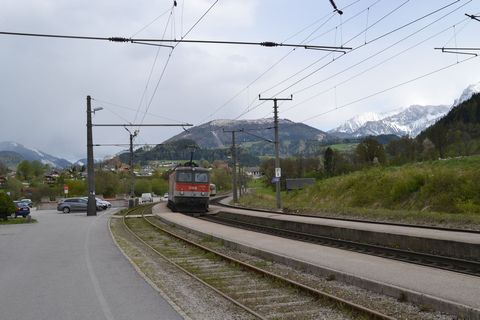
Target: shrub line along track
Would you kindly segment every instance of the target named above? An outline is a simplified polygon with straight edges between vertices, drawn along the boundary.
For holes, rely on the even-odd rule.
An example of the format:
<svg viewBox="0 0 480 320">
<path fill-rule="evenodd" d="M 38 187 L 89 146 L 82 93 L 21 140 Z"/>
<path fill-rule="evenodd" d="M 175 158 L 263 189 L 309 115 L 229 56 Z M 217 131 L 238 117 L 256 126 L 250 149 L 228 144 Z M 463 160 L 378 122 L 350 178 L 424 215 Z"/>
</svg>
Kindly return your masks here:
<svg viewBox="0 0 480 320">
<path fill-rule="evenodd" d="M 128 210 L 123 217 L 123 225 L 133 236 L 159 256 L 244 310 L 260 319 L 271 319 L 273 314 L 275 319 L 286 315 L 294 309 L 300 307 L 303 312 L 322 312 L 318 309 L 326 309 L 325 304 L 319 304 L 318 299 L 329 302 L 330 309 L 334 306 L 341 309 L 348 310 L 351 314 L 370 319 L 378 319 L 393 320 L 394 318 L 327 293 L 288 279 L 227 256 L 214 250 L 193 242 L 167 230 L 149 220 L 144 214 L 152 209 L 153 205 L 146 205 Z M 246 297 L 242 297 L 241 291 L 248 281 L 254 281 L 254 291 L 246 291 Z M 162 249 L 157 249 L 147 242 L 156 239 L 168 244 Z M 145 224 L 135 229 L 126 220 L 141 220 Z M 146 233 L 144 228 L 154 229 L 155 236 L 143 234 L 148 240 L 141 237 L 142 232 Z M 235 279 L 241 280 L 231 289 L 232 283 L 228 284 L 222 288 L 222 281 L 235 281 Z M 278 301 L 258 306 L 258 301 L 269 301 L 273 296 Z M 142 218 L 126 218 L 131 214 L 140 214 Z M 276 309 L 285 306 L 284 311 Z M 207 269 L 202 270 L 202 266 L 206 265 Z M 262 292 L 267 296 L 258 296 Z M 175 247 L 179 242 L 180 246 Z M 206 256 L 210 257 L 207 261 Z"/>
</svg>

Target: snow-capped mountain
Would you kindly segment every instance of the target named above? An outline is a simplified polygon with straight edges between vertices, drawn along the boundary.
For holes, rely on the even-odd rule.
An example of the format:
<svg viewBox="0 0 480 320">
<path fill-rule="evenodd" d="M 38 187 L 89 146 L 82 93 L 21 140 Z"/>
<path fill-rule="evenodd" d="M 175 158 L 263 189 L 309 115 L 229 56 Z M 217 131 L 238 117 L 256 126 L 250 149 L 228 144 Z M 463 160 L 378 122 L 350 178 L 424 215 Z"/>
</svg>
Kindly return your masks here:
<svg viewBox="0 0 480 320">
<path fill-rule="evenodd" d="M 336 132 L 351 134 L 358 130 L 360 128 L 368 122 L 377 121 L 381 120 L 383 118 L 380 114 L 372 112 L 366 112 L 368 113 L 361 114 L 354 117 L 335 129 Z"/>
<path fill-rule="evenodd" d="M 403 136 L 408 135 L 412 137 L 416 136 L 422 131 L 433 124 L 447 113 L 450 109 L 471 98 L 474 93 L 480 92 L 480 82 L 469 86 L 463 92 L 458 99 L 455 100 L 452 106 L 441 105 L 439 106 L 425 106 L 415 105 L 386 114 L 367 113 L 355 116 L 340 126 L 330 131 L 331 134 L 341 137 L 360 137 L 372 135 L 376 135 L 393 134 L 399 136 Z"/>
<path fill-rule="evenodd" d="M 47 164 L 54 168 L 64 168 L 70 166 L 71 164 L 68 160 L 62 159 L 33 148 L 28 148 L 16 142 L 7 141 L 5 142 L 0 142 L 0 151 L 6 151 L 13 152 L 21 157 L 22 160 L 35 161 L 33 160 L 39 161 L 44 164 Z"/>
<path fill-rule="evenodd" d="M 479 83 L 470 85 L 464 90 L 459 98 L 455 100 L 452 106 L 452 108 L 458 105 L 471 98 L 473 94 L 478 93 L 480 92 L 480 81 Z"/>
</svg>

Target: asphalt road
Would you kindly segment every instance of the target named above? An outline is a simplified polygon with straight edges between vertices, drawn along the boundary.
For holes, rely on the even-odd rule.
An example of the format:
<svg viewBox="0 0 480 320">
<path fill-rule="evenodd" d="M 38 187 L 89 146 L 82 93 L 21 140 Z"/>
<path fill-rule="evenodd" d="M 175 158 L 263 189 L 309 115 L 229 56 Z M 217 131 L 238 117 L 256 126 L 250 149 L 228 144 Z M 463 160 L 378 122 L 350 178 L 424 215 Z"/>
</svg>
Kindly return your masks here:
<svg viewBox="0 0 480 320">
<path fill-rule="evenodd" d="M 99 213 L 98 217 L 87 217 L 85 213 L 62 214 L 49 210 L 32 212 L 32 216 L 38 220 L 36 224 L 0 226 L 0 319 L 18 320 L 87 319 L 128 320 L 159 319 L 166 320 L 182 318 L 165 300 L 142 279 L 114 244 L 110 236 L 107 223 L 109 211 Z"/>
</svg>

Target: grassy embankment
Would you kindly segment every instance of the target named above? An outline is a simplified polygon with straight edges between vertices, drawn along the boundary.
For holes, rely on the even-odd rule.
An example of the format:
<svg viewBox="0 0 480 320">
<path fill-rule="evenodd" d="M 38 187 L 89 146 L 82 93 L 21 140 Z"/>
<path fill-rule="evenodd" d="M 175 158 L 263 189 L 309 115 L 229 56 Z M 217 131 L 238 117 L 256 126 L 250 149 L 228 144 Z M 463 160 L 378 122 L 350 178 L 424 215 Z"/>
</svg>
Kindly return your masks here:
<svg viewBox="0 0 480 320">
<path fill-rule="evenodd" d="M 480 156 L 473 156 L 438 161 L 410 164 L 398 167 L 377 167 L 319 181 L 313 186 L 300 191 L 286 193 L 282 193 L 282 204 L 285 209 L 292 212 L 319 213 L 323 215 L 329 215 L 393 221 L 410 223 L 414 222 L 428 224 L 454 226 L 464 226 L 480 229 Z M 274 208 L 275 204 L 274 193 L 269 188 L 261 187 L 253 194 L 241 198 L 241 203 L 246 206 L 270 208 Z"/>
</svg>

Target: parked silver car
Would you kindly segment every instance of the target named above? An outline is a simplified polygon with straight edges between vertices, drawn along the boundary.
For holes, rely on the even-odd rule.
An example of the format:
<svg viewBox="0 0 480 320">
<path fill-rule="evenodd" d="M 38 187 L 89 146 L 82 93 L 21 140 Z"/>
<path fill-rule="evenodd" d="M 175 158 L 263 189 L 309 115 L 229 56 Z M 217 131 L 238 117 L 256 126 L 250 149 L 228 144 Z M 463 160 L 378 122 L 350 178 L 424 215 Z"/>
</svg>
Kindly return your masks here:
<svg viewBox="0 0 480 320">
<path fill-rule="evenodd" d="M 80 197 L 78 198 L 68 198 L 63 200 L 59 202 L 57 206 L 57 210 L 66 213 L 68 213 L 72 211 L 87 211 L 88 200 L 89 199 L 84 197 Z M 97 201 L 96 206 L 97 210 L 99 211 L 103 210 L 103 205 L 101 204 Z"/>
</svg>

